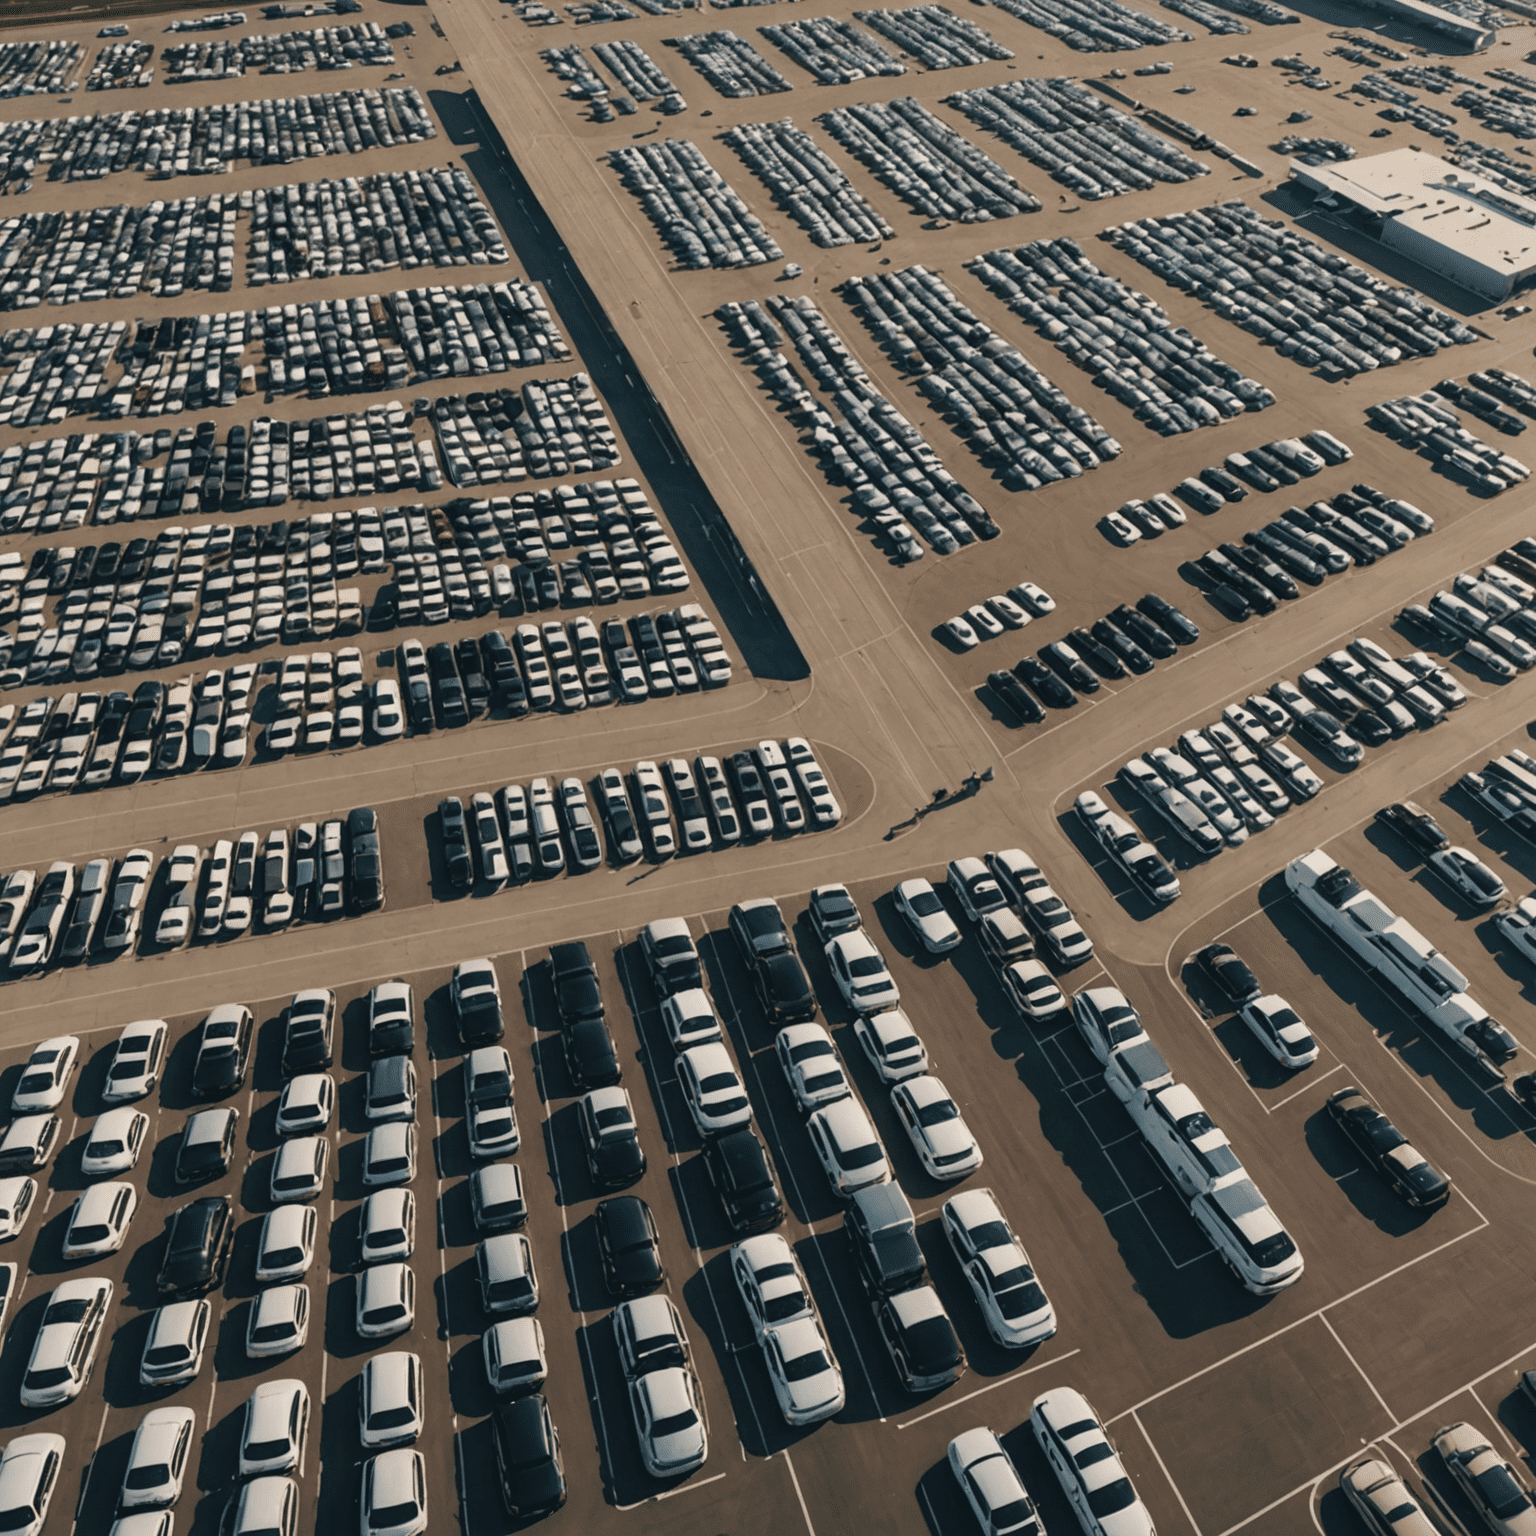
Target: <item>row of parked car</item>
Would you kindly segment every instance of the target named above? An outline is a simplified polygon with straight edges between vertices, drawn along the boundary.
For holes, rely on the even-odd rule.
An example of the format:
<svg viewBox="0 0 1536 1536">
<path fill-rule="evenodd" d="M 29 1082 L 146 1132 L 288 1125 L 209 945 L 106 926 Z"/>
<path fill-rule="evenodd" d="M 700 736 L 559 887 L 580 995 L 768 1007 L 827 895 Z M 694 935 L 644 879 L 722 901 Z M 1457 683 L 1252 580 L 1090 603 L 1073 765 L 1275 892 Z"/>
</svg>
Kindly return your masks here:
<svg viewBox="0 0 1536 1536">
<path fill-rule="evenodd" d="M 88 92 L 132 87 L 146 88 L 153 82 L 154 71 L 150 64 L 154 51 L 154 45 L 141 40 L 111 41 L 99 51 L 83 87 Z"/>
<path fill-rule="evenodd" d="M 1400 613 L 1398 621 L 1430 637 L 1441 648 L 1460 648 L 1464 656 L 1476 661 L 1482 670 L 1503 682 L 1536 664 L 1531 648 L 1536 639 L 1531 607 L 1536 600 L 1536 540 L 1522 539 L 1498 555 L 1496 563 L 1477 572 L 1462 572 L 1453 580 L 1451 590 L 1439 589 L 1427 605 L 1411 604 Z"/>
<path fill-rule="evenodd" d="M 1468 697 L 1451 675 L 1421 652 L 1396 659 L 1375 641 L 1358 637 L 1299 674 L 1298 684 L 1283 680 L 1240 704 L 1229 705 L 1211 725 L 1182 733 L 1175 748 L 1157 748 L 1123 765 L 1118 779 L 1185 850 L 1203 858 L 1244 843 L 1251 833 L 1268 829 L 1279 814 L 1318 795 L 1324 782 L 1284 740 L 1287 736 L 1336 769 L 1346 771 L 1361 763 L 1365 744 L 1376 746 L 1442 721 Z"/>
<path fill-rule="evenodd" d="M 1117 679 L 1150 671 L 1157 660 L 1173 656 L 1180 645 L 1194 645 L 1201 630 L 1182 611 L 1156 593 L 1148 593 L 1133 607 L 1122 604 L 1087 628 L 1072 628 L 1065 639 L 1041 646 L 1036 654 L 1023 656 L 1011 670 L 999 669 L 988 674 L 987 687 L 1023 723 L 1037 723 L 1045 718 L 1045 706 L 1064 709 L 1075 705 L 1078 695 L 1098 693 L 1102 678 Z M 940 627 L 952 634 L 949 626 L 964 624 L 956 643 L 964 647 L 967 632 L 974 636 L 990 622 L 1001 629 L 1007 627 L 1002 610 L 994 608 L 995 598 Z M 1006 601 L 1022 609 L 1026 595 L 1015 588 Z"/>
<path fill-rule="evenodd" d="M 0 182 L 28 184 L 39 163 L 46 165 L 49 181 L 91 180 L 136 169 L 159 179 L 185 174 L 225 174 L 236 159 L 261 164 L 287 164 L 301 159 L 416 143 L 435 137 L 438 129 L 417 89 L 392 87 L 383 90 L 362 89 L 154 111 L 11 120 L 0 127 Z"/>
<path fill-rule="evenodd" d="M 1259 447 L 1227 455 L 1221 465 L 1210 465 L 1179 482 L 1171 493 L 1157 493 L 1148 499 L 1134 498 L 1101 520 L 1102 531 L 1124 547 L 1183 526 L 1189 520 L 1181 499 L 1188 507 L 1207 515 L 1245 499 L 1251 489 L 1270 491 L 1319 473 L 1324 467 L 1341 464 L 1353 458 L 1353 450 L 1332 434 L 1318 428 L 1304 437 L 1277 440 Z"/>
<path fill-rule="evenodd" d="M 862 32 L 847 20 L 833 17 L 813 17 L 758 27 L 759 32 L 820 82 L 826 84 L 845 84 L 869 78 L 901 76 L 906 73 L 906 65 L 873 38 Z"/>
<path fill-rule="evenodd" d="M 815 245 L 827 248 L 894 237 L 895 231 L 805 131 L 786 117 L 775 122 L 734 125 L 720 137 L 769 189 L 778 205 L 806 230 Z"/>
<path fill-rule="evenodd" d="M 945 102 L 1000 138 L 1077 195 L 1092 201 L 1148 188 L 1160 183 L 1183 183 L 1210 173 L 1208 167 L 1075 81 L 1060 77 L 1052 79 L 1023 79 L 955 93 Z"/>
<path fill-rule="evenodd" d="M 1009 588 L 1007 593 L 996 595 L 969 607 L 960 614 L 937 627 L 937 632 L 964 650 L 973 649 L 982 638 L 994 638 L 1010 629 L 1022 629 L 1035 619 L 1055 611 L 1056 601 L 1033 581 L 1026 581 Z"/>
<path fill-rule="evenodd" d="M 841 291 L 900 370 L 913 376 L 934 409 L 949 420 L 983 462 L 998 471 L 1005 488 L 1030 489 L 1079 475 L 1119 455 L 1122 446 L 1085 410 L 1072 404 L 1054 383 L 1001 336 L 989 329 L 937 275 L 921 267 L 848 280 Z"/>
<path fill-rule="evenodd" d="M 1530 468 L 1512 455 L 1488 443 L 1462 425 L 1460 416 L 1451 408 L 1444 393 L 1432 390 L 1368 406 L 1366 416 L 1401 444 L 1429 457 L 1436 467 L 1486 495 L 1495 495 L 1529 478 Z"/>
<path fill-rule="evenodd" d="M 916 212 L 930 219 L 974 223 L 1038 211 L 1041 201 L 992 158 L 910 96 L 831 110 L 816 117 L 830 136 Z"/>
<path fill-rule="evenodd" d="M 10 99 L 18 96 L 59 93 L 72 90 L 79 85 L 77 71 L 84 57 L 84 45 L 67 39 L 54 39 L 45 41 L 10 41 L 0 46 L 0 98 Z"/>
<path fill-rule="evenodd" d="M 479 883 L 496 889 L 507 883 L 597 868 L 605 859 L 598 823 L 607 831 L 607 860 L 618 866 L 644 856 L 659 861 L 680 852 L 702 852 L 764 837 L 835 826 L 844 813 L 810 745 L 801 737 L 783 743 L 767 740 L 722 759 L 714 756 L 638 762 L 627 777 L 619 768 L 607 768 L 591 782 L 597 811 L 581 778 L 535 779 L 527 789 L 517 783 L 474 794 L 467 812 L 462 800 L 449 796 L 438 804 L 439 832 L 448 883 L 461 891 Z"/>
<path fill-rule="evenodd" d="M 669 139 L 660 142 L 625 146 L 610 151 L 607 158 L 627 189 L 634 194 L 683 269 L 736 268 L 782 259 L 783 251 L 760 220 L 689 139 Z"/>
<path fill-rule="evenodd" d="M 721 95 L 731 98 L 743 98 L 790 91 L 791 84 L 751 43 L 732 30 L 720 29 L 665 39 L 665 44 L 678 50 L 688 61 Z"/>
<path fill-rule="evenodd" d="M 1479 334 L 1454 315 L 1429 303 L 1406 286 L 1394 286 L 1307 238 L 1280 219 L 1267 219 L 1247 204 L 1236 200 L 1202 209 L 1136 221 L 1104 231 L 1103 237 L 1170 283 L 1198 297 L 1212 309 L 1306 367 L 1336 378 L 1373 370 L 1412 357 L 1433 355 L 1442 347 L 1472 343 Z"/>
<path fill-rule="evenodd" d="M 327 27 L 246 36 L 239 38 L 165 45 L 161 57 L 166 83 L 240 77 L 249 71 L 271 74 L 344 69 L 359 65 L 388 66 L 395 62 L 391 39 L 378 22 L 363 22 Z"/>
<path fill-rule="evenodd" d="M 1190 41 L 1190 35 L 1153 14 L 1118 3 L 1118 0 L 996 0 L 1001 10 L 1054 36 L 1071 48 L 1085 52 L 1105 52 Z"/>
<path fill-rule="evenodd" d="M 781 352 L 782 333 L 759 302 L 725 303 L 714 314 L 773 397 L 798 419 L 808 434 L 807 448 L 833 483 L 850 488 L 853 512 L 872 521 L 903 564 L 923 557 L 917 533 L 939 554 L 997 535 L 998 527 L 978 501 L 949 473 L 926 438 L 875 385 L 808 295 L 792 301 L 771 299 L 767 302 L 789 335 L 801 364 L 830 397 L 825 401 L 809 390 Z"/>
<path fill-rule="evenodd" d="M 258 922 L 266 931 L 382 908 L 385 898 L 381 843 L 376 812 L 363 807 L 340 819 L 242 834 L 238 840 L 221 839 L 207 852 L 198 844 L 177 845 L 159 862 L 148 849 L 132 849 L 120 859 L 91 859 L 79 871 L 68 861 L 55 862 L 40 878 L 31 869 L 14 870 L 0 885 L 0 958 L 11 977 L 38 973 L 53 963 L 128 952 L 143 940 L 160 949 L 183 946 L 195 936 L 206 941 L 238 937 Z M 160 906 L 153 928 L 146 926 L 152 891 Z"/>
<path fill-rule="evenodd" d="M 944 69 L 1013 58 L 1014 54 L 976 23 L 955 14 L 942 5 L 926 4 L 895 10 L 884 9 L 854 12 L 856 19 L 896 44 L 902 52 L 916 59 L 929 69 Z"/>
<path fill-rule="evenodd" d="M 1053 344 L 1147 426 L 1165 436 L 1182 434 L 1274 404 L 1274 393 L 1214 353 L 1207 344 L 1171 319 L 1151 298 L 1107 273 L 1087 258 L 1076 240 L 1061 239 L 983 253 L 966 267 L 1013 311 Z"/>
</svg>

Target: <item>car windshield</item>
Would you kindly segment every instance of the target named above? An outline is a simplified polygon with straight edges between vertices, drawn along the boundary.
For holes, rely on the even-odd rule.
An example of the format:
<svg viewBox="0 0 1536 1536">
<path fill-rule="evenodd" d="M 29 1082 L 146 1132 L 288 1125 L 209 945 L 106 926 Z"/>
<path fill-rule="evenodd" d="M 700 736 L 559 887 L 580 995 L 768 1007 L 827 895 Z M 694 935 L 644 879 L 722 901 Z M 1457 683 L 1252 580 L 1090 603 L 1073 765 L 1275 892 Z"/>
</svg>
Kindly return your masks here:
<svg viewBox="0 0 1536 1536">
<path fill-rule="evenodd" d="M 975 1251 L 982 1252 L 995 1247 L 1010 1245 L 1014 1239 L 1004 1220 L 994 1219 L 979 1224 L 969 1229 L 969 1237 L 971 1245 Z"/>
<path fill-rule="evenodd" d="M 658 1437 L 668 1436 L 682 1432 L 698 1422 L 698 1416 L 691 1407 L 673 1414 L 658 1418 L 652 1426 L 654 1435 Z"/>
<path fill-rule="evenodd" d="M 1032 1270 L 1026 1265 L 998 1277 L 994 1283 L 997 1303 L 1004 1317 L 1014 1319 L 1039 1311 L 1046 1303 L 1043 1291 L 1034 1280 Z"/>
<path fill-rule="evenodd" d="M 830 1370 L 830 1365 L 824 1352 L 818 1349 L 784 1362 L 785 1379 L 792 1382 L 805 1380 Z"/>
<path fill-rule="evenodd" d="M 418 1507 L 414 1501 L 407 1501 L 389 1506 L 376 1506 L 369 1512 L 368 1521 L 369 1528 L 375 1530 L 389 1530 L 410 1525 L 418 1516 Z"/>
<path fill-rule="evenodd" d="M 807 1093 L 814 1093 L 833 1088 L 842 1084 L 847 1080 L 839 1068 L 834 1070 L 814 1075 L 804 1079 L 804 1088 Z"/>
<path fill-rule="evenodd" d="M 251 1442 L 246 1445 L 244 1455 L 246 1460 L 254 1462 L 262 1462 L 274 1460 L 289 1453 L 291 1448 L 291 1442 L 285 1437 L 280 1439 Z"/>
<path fill-rule="evenodd" d="M 401 1303 L 397 1302 L 366 1310 L 364 1314 L 364 1323 L 370 1325 L 378 1325 L 403 1318 L 406 1314 L 406 1307 Z"/>
<path fill-rule="evenodd" d="M 909 902 L 912 911 L 919 917 L 926 917 L 942 911 L 944 906 L 934 891 L 918 891 L 910 897 Z"/>
<path fill-rule="evenodd" d="M 51 1304 L 45 1312 L 41 1326 L 45 1328 L 55 1324 L 76 1324 L 86 1319 L 91 1303 L 85 1299 L 70 1299 Z"/>
<path fill-rule="evenodd" d="M 1137 1496 L 1129 1479 L 1122 1477 L 1088 1492 L 1088 1505 L 1094 1516 L 1101 1518 L 1131 1507 L 1137 1502 Z"/>
<path fill-rule="evenodd" d="M 921 1125 L 927 1127 L 959 1119 L 959 1110 L 952 1100 L 945 1099 L 934 1102 L 922 1107 L 918 1111 L 918 1120 Z"/>
<path fill-rule="evenodd" d="M 266 1251 L 262 1256 L 260 1262 L 264 1269 L 282 1268 L 300 1262 L 303 1256 L 303 1249 L 296 1245 Z"/>
<path fill-rule="evenodd" d="M 123 1141 L 115 1139 L 109 1139 L 90 1142 L 84 1155 L 89 1158 L 98 1159 L 117 1155 L 126 1150 Z"/>
<path fill-rule="evenodd" d="M 629 1111 L 623 1107 L 613 1107 L 598 1110 L 595 1115 L 596 1124 L 600 1131 L 607 1131 L 621 1127 L 626 1127 L 631 1123 Z"/>
<path fill-rule="evenodd" d="M 170 1365 L 190 1358 L 191 1352 L 190 1348 L 183 1344 L 169 1344 L 149 1348 L 144 1355 L 144 1363 L 153 1366 Z"/>
<path fill-rule="evenodd" d="M 252 1330 L 251 1335 L 253 1342 L 274 1342 L 294 1336 L 297 1330 L 292 1320 L 262 1325 Z"/>
<path fill-rule="evenodd" d="M 70 1246 L 76 1246 L 100 1242 L 109 1236 L 111 1229 L 104 1223 L 94 1223 L 81 1226 L 71 1226 L 69 1234 Z"/>
<path fill-rule="evenodd" d="M 781 1322 L 797 1315 L 804 1310 L 806 1303 L 804 1293 L 798 1289 L 765 1300 L 763 1309 L 766 1320 L 770 1322 Z"/>
<path fill-rule="evenodd" d="M 738 1081 L 733 1071 L 722 1071 L 708 1076 L 700 1082 L 700 1090 L 705 1094 L 730 1090 L 738 1086 Z"/>
<path fill-rule="evenodd" d="M 854 1170 L 870 1166 L 882 1159 L 883 1153 L 878 1143 L 872 1142 L 858 1147 L 836 1149 L 837 1160 L 844 1169 Z"/>
</svg>

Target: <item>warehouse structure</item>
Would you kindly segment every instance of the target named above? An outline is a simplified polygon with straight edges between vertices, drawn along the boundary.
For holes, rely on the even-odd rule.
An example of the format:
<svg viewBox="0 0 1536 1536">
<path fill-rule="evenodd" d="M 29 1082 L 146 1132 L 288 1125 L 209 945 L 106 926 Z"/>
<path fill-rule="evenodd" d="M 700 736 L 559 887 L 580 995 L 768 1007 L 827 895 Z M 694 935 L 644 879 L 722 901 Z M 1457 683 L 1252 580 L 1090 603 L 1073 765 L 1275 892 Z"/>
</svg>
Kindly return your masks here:
<svg viewBox="0 0 1536 1536">
<path fill-rule="evenodd" d="M 1292 161 L 1291 180 L 1312 192 L 1319 207 L 1351 212 L 1384 244 L 1474 293 L 1491 300 L 1503 300 L 1536 280 L 1536 202 L 1419 150 L 1401 149 L 1345 162 L 1312 166 Z"/>
</svg>

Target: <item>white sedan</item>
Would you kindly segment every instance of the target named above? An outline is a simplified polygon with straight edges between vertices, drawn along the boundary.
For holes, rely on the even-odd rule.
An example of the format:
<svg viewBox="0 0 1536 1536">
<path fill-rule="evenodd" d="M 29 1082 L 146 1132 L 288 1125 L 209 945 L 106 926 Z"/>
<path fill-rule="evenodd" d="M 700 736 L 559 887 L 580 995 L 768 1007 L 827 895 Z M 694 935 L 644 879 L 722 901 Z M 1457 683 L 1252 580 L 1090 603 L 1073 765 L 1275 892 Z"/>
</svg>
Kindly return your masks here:
<svg viewBox="0 0 1536 1536">
<path fill-rule="evenodd" d="M 1036 1024 L 1056 1017 L 1066 1008 L 1066 1001 L 1050 973 L 1040 961 L 1032 959 L 1013 963 L 1003 968 L 1001 979 L 1012 1003 L 1021 1016 Z"/>
<path fill-rule="evenodd" d="M 63 1036 L 44 1040 L 35 1047 L 25 1065 L 11 1101 L 12 1115 L 18 1115 L 56 1109 L 63 1100 L 70 1075 L 77 1061 L 80 1042 L 76 1036 Z"/>
<path fill-rule="evenodd" d="M 776 1052 L 797 1104 L 801 1110 L 807 1111 L 850 1095 L 851 1089 L 830 1036 L 823 1026 L 813 1023 L 786 1026 L 776 1036 Z"/>
<path fill-rule="evenodd" d="M 975 1295 L 992 1338 L 1003 1347 L 1021 1348 L 1044 1341 L 1057 1331 L 1055 1312 L 1036 1276 L 1026 1251 L 1015 1237 L 990 1189 L 974 1189 L 949 1198 L 941 1209 L 944 1231 Z"/>
<path fill-rule="evenodd" d="M 854 1024 L 855 1035 L 871 1064 L 884 1082 L 895 1083 L 927 1071 L 928 1057 L 925 1047 L 902 1009 L 893 1009 L 877 1014 L 859 1017 Z"/>
<path fill-rule="evenodd" d="M 813 1316 L 806 1316 L 767 1329 L 761 1335 L 763 1353 L 780 1411 L 789 1425 L 802 1426 L 817 1423 L 843 1410 L 846 1397 L 842 1373 L 818 1320 Z"/>
<path fill-rule="evenodd" d="M 863 930 L 836 935 L 825 947 L 825 955 L 837 986 L 845 1002 L 858 1013 L 879 1012 L 900 1005 L 900 990 L 878 948 Z"/>
<path fill-rule="evenodd" d="M 1527 961 L 1536 964 L 1536 896 L 1527 896 L 1520 899 L 1513 907 L 1497 913 L 1494 920 L 1503 936 L 1520 952 Z"/>
<path fill-rule="evenodd" d="M 979 642 L 978 636 L 966 617 L 957 615 L 938 625 L 939 633 L 961 649 L 967 651 L 975 648 Z"/>
<path fill-rule="evenodd" d="M 893 893 L 894 904 L 911 926 L 918 940 L 929 953 L 945 953 L 961 943 L 961 932 L 947 911 L 932 884 L 927 879 L 915 878 L 900 882 Z"/>
<path fill-rule="evenodd" d="M 982 1166 L 983 1154 L 954 1101 L 939 1078 L 924 1073 L 906 1080 L 891 1090 L 891 1102 L 925 1170 L 935 1179 L 951 1180 L 963 1177 Z"/>
<path fill-rule="evenodd" d="M 1427 861 L 1441 877 L 1471 904 L 1478 907 L 1487 907 L 1504 898 L 1507 893 L 1504 882 L 1495 872 L 1464 847 L 1453 845 L 1427 854 Z"/>
<path fill-rule="evenodd" d="M 655 1478 L 669 1478 L 692 1471 L 705 1463 L 708 1452 L 708 1437 L 701 1396 L 693 1373 L 685 1366 L 670 1366 L 641 1375 L 630 1382 L 630 1399 L 642 1461 L 648 1473 Z"/>
<path fill-rule="evenodd" d="M 82 1154 L 81 1173 L 89 1178 L 129 1171 L 135 1166 L 146 1137 L 149 1124 L 148 1115 L 127 1105 L 109 1110 L 97 1118 L 90 1132 L 87 1144 Z"/>
<path fill-rule="evenodd" d="M 1305 1024 L 1285 1000 L 1277 994 L 1266 994 L 1245 1005 L 1239 1012 L 1239 1017 L 1269 1053 L 1285 1067 L 1295 1070 L 1309 1065 L 1317 1059 L 1319 1052 L 1317 1043 Z"/>
<path fill-rule="evenodd" d="M 1040 1536 L 1041 1529 L 1032 1502 L 1015 1465 L 991 1428 L 981 1427 L 963 1432 L 948 1444 L 948 1464 L 983 1530 L 990 1536 Z"/>
<path fill-rule="evenodd" d="M 731 1250 L 731 1268 L 741 1298 L 759 1337 L 767 1328 L 790 1322 L 801 1317 L 815 1317 L 816 1311 L 803 1270 L 787 1240 L 780 1233 L 763 1233 L 738 1242 Z"/>
</svg>

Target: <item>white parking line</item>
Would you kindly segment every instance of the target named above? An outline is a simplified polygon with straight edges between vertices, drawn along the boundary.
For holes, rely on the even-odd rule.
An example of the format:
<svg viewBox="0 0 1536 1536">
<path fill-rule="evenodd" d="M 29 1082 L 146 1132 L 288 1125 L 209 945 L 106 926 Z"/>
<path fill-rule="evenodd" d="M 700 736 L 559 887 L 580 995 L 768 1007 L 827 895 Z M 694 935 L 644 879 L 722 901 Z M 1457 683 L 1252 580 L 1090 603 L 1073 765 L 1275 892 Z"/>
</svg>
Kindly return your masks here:
<svg viewBox="0 0 1536 1536">
<path fill-rule="evenodd" d="M 1081 1353 L 1081 1348 L 1075 1348 L 1047 1361 L 1036 1363 L 961 1396 L 941 1404 L 905 1421 L 898 1421 L 897 1429 L 904 1430 L 980 1396 L 1036 1373 L 1062 1363 Z"/>
<path fill-rule="evenodd" d="M 787 1447 L 780 1453 L 789 1469 L 791 1477 L 809 1536 L 816 1536 L 815 1529 L 810 1516 L 799 1480 L 792 1463 Z"/>
<path fill-rule="evenodd" d="M 1132 1415 L 1147 1445 L 1179 1503 L 1196 1536 L 1203 1536 L 1201 1528 L 1195 1519 L 1184 1497 L 1157 1448 L 1138 1415 L 1133 1410 Z"/>
<path fill-rule="evenodd" d="M 1369 1376 L 1353 1353 L 1344 1342 L 1326 1315 L 1324 1314 L 1319 1318 L 1341 1351 L 1360 1377 L 1365 1383 L 1385 1413 L 1395 1421 L 1395 1415 Z"/>
<path fill-rule="evenodd" d="M 628 1512 L 648 1504 L 658 1503 L 687 1492 L 693 1491 L 724 1479 L 728 1474 L 722 1472 L 697 1481 L 689 1481 L 634 1503 L 615 1505 L 616 1510 L 620 1512 Z"/>
</svg>

